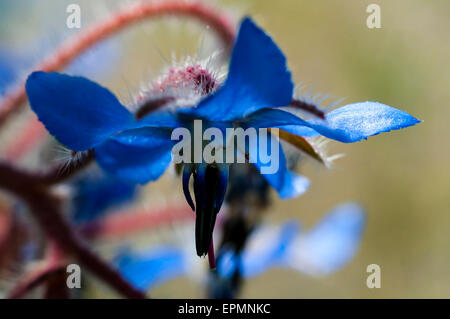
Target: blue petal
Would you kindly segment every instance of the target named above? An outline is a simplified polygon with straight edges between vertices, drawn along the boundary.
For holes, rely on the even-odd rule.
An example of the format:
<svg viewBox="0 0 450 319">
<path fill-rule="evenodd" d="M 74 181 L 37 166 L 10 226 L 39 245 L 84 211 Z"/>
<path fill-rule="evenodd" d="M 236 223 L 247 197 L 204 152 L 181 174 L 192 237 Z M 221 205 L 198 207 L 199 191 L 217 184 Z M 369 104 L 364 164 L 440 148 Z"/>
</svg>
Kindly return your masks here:
<svg viewBox="0 0 450 319">
<path fill-rule="evenodd" d="M 242 255 L 242 272 L 244 277 L 248 278 L 259 275 L 266 271 L 272 267 L 280 266 L 280 262 L 284 259 L 286 253 L 300 232 L 300 225 L 295 221 L 286 222 L 274 235 L 270 230 L 266 231 L 264 229 L 257 231 L 250 237 L 249 242 Z"/>
<path fill-rule="evenodd" d="M 302 272 L 312 275 L 324 275 L 335 271 L 342 267 L 351 260 L 355 254 L 359 245 L 365 224 L 365 214 L 363 208 L 359 205 L 355 203 L 347 203 L 338 206 L 324 218 L 313 229 L 303 236 L 299 238 L 292 247 L 291 254 L 286 258 L 285 262 L 290 266 Z"/>
<path fill-rule="evenodd" d="M 116 258 L 115 262 L 118 266 L 120 273 L 139 290 L 145 291 L 158 285 L 160 285 L 167 281 L 187 273 L 187 263 L 184 253 L 178 249 L 171 247 L 153 247 L 147 251 L 139 254 L 126 253 L 122 253 Z"/>
<path fill-rule="evenodd" d="M 302 176 L 288 170 L 285 155 L 280 143 L 275 136 L 268 134 L 267 140 L 271 139 L 266 143 L 269 149 L 266 151 L 271 160 L 277 162 L 278 168 L 274 173 L 266 173 L 262 170 L 275 162 L 273 162 L 266 164 L 261 161 L 261 150 L 259 150 L 259 144 L 255 145 L 249 144 L 248 151 L 249 158 L 272 187 L 277 191 L 281 199 L 290 199 L 301 195 L 309 189 L 310 182 L 306 177 Z M 278 156 L 273 152 L 271 144 L 272 140 L 275 142 L 278 148 Z M 260 134 L 258 140 L 265 137 Z"/>
<path fill-rule="evenodd" d="M 123 180 L 143 184 L 158 179 L 165 171 L 171 160 L 171 150 L 174 143 L 171 139 L 171 131 L 166 129 L 158 128 L 140 128 L 125 131 L 115 135 L 95 149 L 95 156 L 98 163 L 106 172 Z"/>
<path fill-rule="evenodd" d="M 246 126 L 258 128 L 263 127 L 277 127 L 298 135 L 309 137 L 315 136 L 311 129 L 322 135 L 335 140 L 346 143 L 353 143 L 384 132 L 401 129 L 421 122 L 407 113 L 389 106 L 375 102 L 362 102 L 343 106 L 331 112 L 326 115 L 326 121 L 319 119 L 315 119 L 306 121 L 288 112 L 275 109 L 263 109 L 248 116 L 244 121 Z"/>
<path fill-rule="evenodd" d="M 28 77 L 26 88 L 31 107 L 50 133 L 56 137 L 58 141 L 75 151 L 90 149 L 105 141 L 111 135 L 121 130 L 128 129 L 133 122 L 133 116 L 117 99 L 110 91 L 91 81 L 81 77 L 72 77 L 67 75 L 55 73 L 35 72 Z"/>
<path fill-rule="evenodd" d="M 197 108 L 185 109 L 181 111 L 213 121 L 229 121 L 242 118 L 244 116 L 264 107 L 270 107 L 285 106 L 290 104 L 293 92 L 293 85 L 291 79 L 291 75 L 286 66 L 286 58 L 271 38 L 250 19 L 246 18 L 242 22 L 233 51 L 229 69 L 229 74 L 225 84 L 219 91 L 203 100 Z"/>
<path fill-rule="evenodd" d="M 421 122 L 407 113 L 392 107 L 376 102 L 363 102 L 347 105 L 339 108 L 326 115 L 327 122 L 315 120 L 310 122 L 311 127 L 324 136 L 346 143 L 353 143 L 381 133 L 405 128 Z"/>
</svg>

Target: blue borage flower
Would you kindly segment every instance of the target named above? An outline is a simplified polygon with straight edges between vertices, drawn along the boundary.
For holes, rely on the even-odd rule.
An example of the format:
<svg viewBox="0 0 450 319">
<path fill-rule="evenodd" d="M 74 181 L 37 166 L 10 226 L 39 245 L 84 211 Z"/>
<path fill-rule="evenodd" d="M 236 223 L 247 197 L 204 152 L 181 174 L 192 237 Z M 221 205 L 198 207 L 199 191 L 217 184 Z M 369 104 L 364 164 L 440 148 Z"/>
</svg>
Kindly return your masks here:
<svg viewBox="0 0 450 319">
<path fill-rule="evenodd" d="M 260 227 L 249 237 L 249 241 L 242 253 L 238 256 L 231 250 L 225 248 L 218 251 L 216 278 L 211 279 L 216 282 L 211 284 L 211 289 L 221 290 L 227 288 L 222 285 L 232 278 L 237 271 L 244 279 L 250 279 L 260 275 L 272 268 L 283 268 L 292 269 L 300 273 L 317 277 L 328 275 L 344 267 L 356 254 L 365 228 L 366 216 L 364 209 L 358 204 L 353 202 L 347 202 L 337 206 L 328 213 L 311 230 L 303 231 L 297 221 L 291 220 L 279 226 L 267 225 Z M 172 246 L 156 245 L 139 252 L 134 252 L 130 250 L 121 250 L 117 255 L 114 262 L 125 277 L 139 289 L 144 290 L 152 289 L 170 280 L 181 276 L 196 277 L 202 270 L 204 265 L 193 260 L 191 255 L 184 246 Z M 223 295 L 223 291 L 214 291 L 212 295 Z"/>
<path fill-rule="evenodd" d="M 270 37 L 249 18 L 245 18 L 241 24 L 231 58 L 227 80 L 217 91 L 207 96 L 194 107 L 180 108 L 176 111 L 160 110 L 152 113 L 137 121 L 110 91 L 84 78 L 55 73 L 34 72 L 29 76 L 26 87 L 31 106 L 51 134 L 63 144 L 75 151 L 94 149 L 97 162 L 106 171 L 119 178 L 140 183 L 145 183 L 158 179 L 165 171 L 171 160 L 171 150 L 176 141 L 171 140 L 172 129 L 182 127 L 191 128 L 193 119 L 202 119 L 209 127 L 280 128 L 288 132 L 304 136 L 322 135 L 335 140 L 347 143 L 355 142 L 380 133 L 413 125 L 420 121 L 403 111 L 375 102 L 364 102 L 344 106 L 328 113 L 325 120 L 318 119 L 304 120 L 278 107 L 290 105 L 293 95 L 293 86 L 290 73 L 286 65 L 286 58 Z M 191 175 L 193 175 L 196 210 L 196 246 L 198 255 L 205 255 L 209 248 L 216 217 L 222 203 L 227 183 L 228 165 L 185 165 L 183 184 L 188 203 L 195 208 L 187 187 Z M 287 170 L 285 156 L 281 150 L 278 173 L 263 175 L 283 198 L 291 198 L 304 192 L 309 184 L 307 179 Z M 248 149 L 249 158 L 258 159 L 258 148 Z M 263 164 L 258 160 L 255 164 L 259 169 Z"/>
</svg>

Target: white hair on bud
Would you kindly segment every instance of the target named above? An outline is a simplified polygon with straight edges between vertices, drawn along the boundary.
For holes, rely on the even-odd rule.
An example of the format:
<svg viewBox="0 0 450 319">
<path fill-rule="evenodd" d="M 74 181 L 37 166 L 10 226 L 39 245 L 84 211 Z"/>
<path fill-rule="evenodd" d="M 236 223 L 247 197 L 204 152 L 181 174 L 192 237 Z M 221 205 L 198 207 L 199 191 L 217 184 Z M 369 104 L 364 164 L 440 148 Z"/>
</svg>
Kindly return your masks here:
<svg viewBox="0 0 450 319">
<path fill-rule="evenodd" d="M 164 107 L 175 109 L 182 107 L 189 107 L 198 104 L 205 94 L 204 90 L 206 85 L 211 85 L 206 81 L 212 81 L 211 93 L 217 89 L 222 83 L 226 75 L 224 68 L 218 62 L 221 52 L 217 51 L 206 58 L 201 59 L 197 56 L 186 56 L 182 58 L 177 58 L 174 52 L 172 55 L 172 60 L 170 65 L 165 65 L 160 75 L 155 79 L 142 84 L 139 92 L 133 103 L 132 108 L 136 109 L 144 101 L 150 99 L 157 99 L 167 97 L 175 99 L 169 103 Z M 192 76 L 198 76 L 197 84 Z M 201 74 L 205 74 L 204 78 Z"/>
</svg>

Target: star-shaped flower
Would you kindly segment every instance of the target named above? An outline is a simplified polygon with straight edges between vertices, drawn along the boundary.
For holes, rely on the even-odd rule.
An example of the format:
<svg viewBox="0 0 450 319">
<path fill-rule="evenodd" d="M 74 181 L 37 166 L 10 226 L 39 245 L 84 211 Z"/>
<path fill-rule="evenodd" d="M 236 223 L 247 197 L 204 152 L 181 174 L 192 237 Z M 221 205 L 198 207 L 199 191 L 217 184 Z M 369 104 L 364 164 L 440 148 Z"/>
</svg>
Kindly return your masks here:
<svg viewBox="0 0 450 319">
<path fill-rule="evenodd" d="M 293 94 L 293 85 L 284 55 L 270 37 L 248 17 L 242 21 L 232 53 L 228 76 L 224 84 L 195 105 L 174 110 L 161 109 L 139 119 L 126 109 L 110 91 L 84 78 L 55 73 L 35 72 L 29 76 L 26 87 L 31 106 L 50 133 L 71 150 L 78 151 L 93 149 L 98 164 L 107 172 L 119 178 L 139 183 L 145 183 L 158 179 L 165 171 L 171 160 L 171 151 L 176 142 L 171 138 L 173 130 L 177 128 L 192 130 L 194 120 L 202 120 L 207 127 L 215 127 L 223 130 L 234 127 L 249 128 L 280 128 L 287 132 L 303 136 L 321 135 L 345 143 L 355 142 L 380 133 L 413 125 L 420 121 L 403 111 L 375 102 L 366 102 L 347 105 L 330 112 L 324 119 L 314 118 L 307 121 L 279 107 L 291 105 Z M 226 191 L 228 175 L 228 163 L 201 163 L 185 165 L 183 177 L 183 188 L 188 202 L 196 211 L 196 246 L 198 255 L 205 255 L 211 247 L 212 231 Z M 279 152 L 277 172 L 268 173 L 263 171 L 264 164 L 260 157 L 258 144 L 241 149 L 254 163 L 283 199 L 293 197 L 304 192 L 310 186 L 307 179 L 288 170 L 283 151 Z M 190 195 L 188 185 L 191 174 L 194 178 L 195 205 Z M 267 134 L 269 140 L 277 138 L 271 134 Z"/>
</svg>

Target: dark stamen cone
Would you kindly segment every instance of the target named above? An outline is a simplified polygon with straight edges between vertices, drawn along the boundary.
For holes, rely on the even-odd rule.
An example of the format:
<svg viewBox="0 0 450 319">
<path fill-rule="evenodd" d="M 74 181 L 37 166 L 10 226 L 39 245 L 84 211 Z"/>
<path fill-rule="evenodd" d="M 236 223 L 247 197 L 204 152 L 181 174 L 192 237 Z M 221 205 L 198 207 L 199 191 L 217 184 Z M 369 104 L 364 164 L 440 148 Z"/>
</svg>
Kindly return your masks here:
<svg viewBox="0 0 450 319">
<path fill-rule="evenodd" d="M 193 211 L 195 211 L 195 206 L 191 196 L 189 188 L 189 184 L 190 178 L 193 173 L 191 164 L 185 164 L 183 169 L 182 180 L 183 188 L 183 192 L 185 196 L 187 202 Z"/>
<path fill-rule="evenodd" d="M 195 231 L 196 239 L 196 248 L 198 256 L 205 256 L 208 252 L 210 245 L 216 219 L 217 214 L 220 208 L 217 204 L 222 203 L 223 199 L 218 200 L 218 196 L 223 197 L 224 195 L 221 185 L 223 185 L 219 168 L 212 165 L 199 167 L 195 173 L 194 171 L 194 187 L 196 206 L 196 227 Z"/>
</svg>

